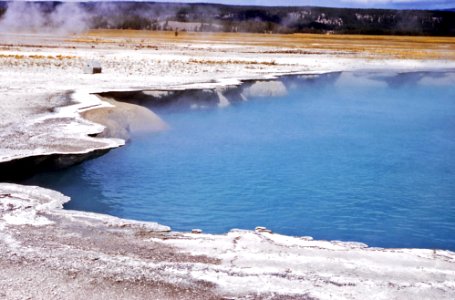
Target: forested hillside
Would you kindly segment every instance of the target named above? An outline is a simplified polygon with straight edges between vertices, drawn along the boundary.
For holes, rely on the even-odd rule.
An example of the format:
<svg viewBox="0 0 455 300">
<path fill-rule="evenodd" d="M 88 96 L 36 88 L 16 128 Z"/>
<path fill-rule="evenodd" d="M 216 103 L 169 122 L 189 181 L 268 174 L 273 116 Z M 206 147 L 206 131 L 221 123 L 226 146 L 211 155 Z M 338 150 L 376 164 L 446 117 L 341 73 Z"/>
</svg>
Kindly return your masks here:
<svg viewBox="0 0 455 300">
<path fill-rule="evenodd" d="M 277 33 L 317 33 L 403 35 L 428 35 L 455 36 L 455 12 L 451 11 L 393 10 L 328 8 L 316 7 L 277 7 L 233 6 L 210 4 L 190 4 L 139 2 L 85 2 L 69 4 L 77 7 L 77 12 L 85 14 L 84 18 L 88 23 L 89 28 L 143 29 L 152 30 L 205 31 Z M 63 4 L 59 2 L 30 2 L 22 5 L 27 5 L 40 12 L 45 16 L 53 16 Z M 0 15 L 5 15 L 9 9 L 14 9 L 17 3 L 0 2 Z"/>
</svg>

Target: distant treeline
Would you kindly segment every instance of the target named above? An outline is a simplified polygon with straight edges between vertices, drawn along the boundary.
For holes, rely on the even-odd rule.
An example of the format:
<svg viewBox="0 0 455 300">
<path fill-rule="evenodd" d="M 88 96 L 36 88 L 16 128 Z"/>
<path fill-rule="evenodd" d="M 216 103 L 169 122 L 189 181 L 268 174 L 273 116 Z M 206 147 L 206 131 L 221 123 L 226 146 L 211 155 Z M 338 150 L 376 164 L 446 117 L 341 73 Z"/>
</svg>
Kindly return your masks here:
<svg viewBox="0 0 455 300">
<path fill-rule="evenodd" d="M 450 10 L 442 11 L 365 9 L 355 9 L 308 7 L 275 7 L 235 6 L 212 4 L 191 4 L 140 2 L 86 2 L 74 4 L 87 15 L 88 28 L 94 28 L 165 30 L 219 32 L 289 33 L 325 33 L 348 34 L 405 35 L 455 36 L 455 12 Z M 59 2 L 33 2 L 33 5 L 38 6 L 44 15 L 50 15 L 63 3 Z M 0 18 L 8 8 L 8 2 L 0 2 Z"/>
</svg>

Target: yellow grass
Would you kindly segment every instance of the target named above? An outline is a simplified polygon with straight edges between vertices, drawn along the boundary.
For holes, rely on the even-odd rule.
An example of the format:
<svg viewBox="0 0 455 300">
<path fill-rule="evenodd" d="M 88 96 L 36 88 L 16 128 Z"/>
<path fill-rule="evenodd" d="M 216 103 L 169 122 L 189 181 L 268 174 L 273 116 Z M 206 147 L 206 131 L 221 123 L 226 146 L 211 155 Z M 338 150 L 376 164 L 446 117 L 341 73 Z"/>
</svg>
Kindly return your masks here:
<svg viewBox="0 0 455 300">
<path fill-rule="evenodd" d="M 220 64 L 224 65 L 228 64 L 255 65 L 277 65 L 276 61 L 273 60 L 269 61 L 255 61 L 235 60 L 207 60 L 195 59 L 191 59 L 187 62 L 191 63 L 209 65 L 216 65 Z"/>
<path fill-rule="evenodd" d="M 385 57 L 421 59 L 446 59 L 455 60 L 455 38 L 451 37 L 378 36 L 354 35 L 293 34 L 286 35 L 282 34 L 221 33 L 204 33 L 182 32 L 177 36 L 172 32 L 165 32 L 130 30 L 92 30 L 71 40 L 80 43 L 107 43 L 132 46 L 142 48 L 153 48 L 157 44 L 167 43 L 192 44 L 214 44 L 256 46 L 264 47 L 264 51 L 304 54 L 319 53 L 330 53 L 348 56 Z"/>
<path fill-rule="evenodd" d="M 30 55 L 12 54 L 0 54 L 0 58 L 4 58 L 23 59 L 50 59 L 57 60 L 72 59 L 76 58 L 75 56 L 71 56 L 57 55 L 56 56 L 50 55 L 44 56 L 46 55 Z"/>
</svg>

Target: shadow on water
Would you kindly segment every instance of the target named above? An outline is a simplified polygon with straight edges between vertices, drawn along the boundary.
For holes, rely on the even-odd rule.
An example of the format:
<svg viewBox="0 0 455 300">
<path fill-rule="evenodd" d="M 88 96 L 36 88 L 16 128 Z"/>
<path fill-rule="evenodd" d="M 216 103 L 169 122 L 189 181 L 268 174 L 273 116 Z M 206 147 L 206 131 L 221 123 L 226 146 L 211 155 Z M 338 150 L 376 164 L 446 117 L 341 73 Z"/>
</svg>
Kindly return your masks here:
<svg viewBox="0 0 455 300">
<path fill-rule="evenodd" d="M 36 185 L 56 190 L 72 198 L 72 200 L 64 205 L 64 209 L 69 209 L 80 210 L 113 215 L 118 214 L 118 205 L 107 201 L 106 197 L 103 193 L 102 182 L 95 181 L 93 177 L 87 177 L 85 174 L 85 169 L 90 168 L 90 164 L 94 161 L 88 161 L 80 165 L 75 166 L 67 169 L 45 172 L 34 176 L 21 182 L 21 184 L 30 185 Z"/>
<path fill-rule="evenodd" d="M 60 190 L 74 199 L 64 208 L 107 213 L 120 217 L 159 222 L 184 231 L 199 228 L 212 233 L 221 233 L 233 228 L 251 229 L 261 224 L 277 232 L 292 235 L 311 235 L 318 239 L 352 240 L 364 242 L 372 246 L 434 248 L 455 249 L 455 78 L 455 72 L 439 73 L 338 73 L 281 77 L 273 89 L 285 87 L 287 92 L 273 97 L 255 97 L 251 90 L 263 91 L 268 87 L 249 82 L 242 87 L 223 91 L 231 106 L 218 109 L 218 94 L 211 90 L 169 93 L 149 91 L 103 94 L 118 100 L 144 105 L 158 112 L 171 128 L 167 132 L 133 138 L 131 143 L 100 158 L 66 170 L 40 174 L 24 182 Z M 248 102 L 243 98 L 249 93 Z"/>
</svg>

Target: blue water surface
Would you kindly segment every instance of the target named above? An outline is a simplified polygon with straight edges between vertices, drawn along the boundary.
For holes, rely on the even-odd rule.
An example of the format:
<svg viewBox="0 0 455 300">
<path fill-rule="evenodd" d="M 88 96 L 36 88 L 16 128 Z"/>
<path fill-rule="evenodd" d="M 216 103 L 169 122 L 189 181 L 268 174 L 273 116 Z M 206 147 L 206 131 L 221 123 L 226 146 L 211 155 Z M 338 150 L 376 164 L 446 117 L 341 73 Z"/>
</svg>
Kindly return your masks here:
<svg viewBox="0 0 455 300">
<path fill-rule="evenodd" d="M 317 239 L 360 241 L 372 246 L 455 249 L 455 72 L 402 74 L 346 73 L 304 78 L 289 85 L 289 95 L 284 97 L 257 98 L 221 109 L 162 112 L 161 117 L 170 125 L 170 131 L 134 137 L 129 144 L 102 157 L 63 171 L 40 174 L 25 182 L 55 189 L 73 197 L 65 208 L 105 213 L 125 218 L 154 221 L 171 226 L 174 230 L 183 231 L 200 228 L 209 233 L 224 233 L 233 228 L 252 229 L 261 224 L 279 233 L 298 236 L 309 235 Z"/>
</svg>

